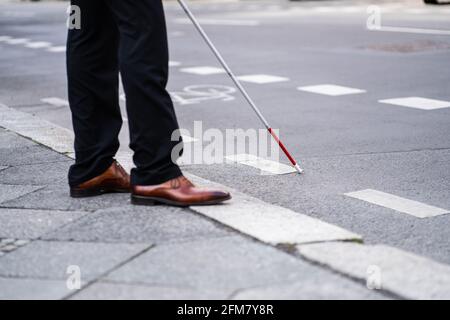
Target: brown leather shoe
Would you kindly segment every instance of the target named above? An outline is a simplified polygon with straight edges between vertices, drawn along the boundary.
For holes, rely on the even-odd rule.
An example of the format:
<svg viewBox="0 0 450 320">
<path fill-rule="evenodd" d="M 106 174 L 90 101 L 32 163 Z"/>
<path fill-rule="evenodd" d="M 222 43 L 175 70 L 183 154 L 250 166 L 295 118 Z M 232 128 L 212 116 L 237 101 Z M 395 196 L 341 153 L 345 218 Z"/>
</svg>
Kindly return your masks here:
<svg viewBox="0 0 450 320">
<path fill-rule="evenodd" d="M 112 165 L 102 174 L 75 187 L 70 187 L 70 193 L 71 197 L 78 198 L 95 196 L 107 193 L 125 193 L 130 192 L 130 176 L 120 164 L 115 160 Z"/>
<path fill-rule="evenodd" d="M 228 193 L 216 190 L 203 189 L 195 186 L 186 178 L 183 176 L 170 180 L 160 185 L 142 186 L 133 186 L 132 191 L 131 200 L 132 204 L 141 205 L 149 205 L 162 204 L 183 207 L 198 205 L 211 205 L 220 203 L 227 200 L 231 199 L 231 195 Z"/>
</svg>

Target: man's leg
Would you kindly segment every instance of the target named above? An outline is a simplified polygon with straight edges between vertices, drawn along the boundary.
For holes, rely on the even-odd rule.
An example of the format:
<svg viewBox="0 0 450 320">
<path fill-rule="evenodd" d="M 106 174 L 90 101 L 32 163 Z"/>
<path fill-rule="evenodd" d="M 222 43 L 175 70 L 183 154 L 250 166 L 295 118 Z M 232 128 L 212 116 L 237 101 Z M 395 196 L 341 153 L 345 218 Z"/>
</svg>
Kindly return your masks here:
<svg viewBox="0 0 450 320">
<path fill-rule="evenodd" d="M 120 32 L 120 68 L 127 99 L 127 109 L 130 129 L 131 147 L 134 151 L 134 162 L 137 168 L 133 169 L 131 178 L 132 190 L 131 200 L 132 204 L 152 205 L 158 203 L 179 206 L 220 203 L 231 198 L 229 193 L 216 190 L 201 189 L 194 186 L 189 180 L 185 178 L 171 156 L 173 149 L 180 141 L 171 141 L 172 133 L 179 128 L 170 96 L 166 89 L 168 74 L 168 51 L 165 19 L 161 0 L 106 0 L 117 21 Z"/>
<path fill-rule="evenodd" d="M 118 136 L 122 123 L 118 99 L 118 32 L 117 27 L 108 8 L 103 0 L 72 0 L 72 5 L 78 6 L 81 10 L 81 30 L 73 29 L 68 31 L 67 54 L 68 92 L 75 134 L 75 145 L 76 161 L 69 171 L 69 183 L 71 187 L 77 186 L 105 172 L 113 163 L 113 158 L 119 147 Z"/>
<path fill-rule="evenodd" d="M 178 166 L 171 159 L 172 149 L 179 141 L 171 141 L 172 133 L 179 128 L 170 96 L 166 89 L 168 77 L 168 48 L 165 19 L 161 0 L 105 0 L 114 15 L 120 30 L 120 47 L 119 54 L 121 75 L 126 95 L 130 134 L 130 146 L 134 153 L 134 162 L 137 167 L 131 171 L 131 185 L 155 185 L 180 176 L 181 172 Z"/>
</svg>

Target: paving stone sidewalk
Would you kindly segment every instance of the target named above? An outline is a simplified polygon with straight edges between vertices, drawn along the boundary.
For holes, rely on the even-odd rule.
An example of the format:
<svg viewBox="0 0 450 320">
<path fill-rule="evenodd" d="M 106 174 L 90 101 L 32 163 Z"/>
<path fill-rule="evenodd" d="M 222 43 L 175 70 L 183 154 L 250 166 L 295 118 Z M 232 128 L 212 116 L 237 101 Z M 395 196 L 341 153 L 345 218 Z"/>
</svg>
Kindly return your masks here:
<svg viewBox="0 0 450 320">
<path fill-rule="evenodd" d="M 189 209 L 182 209 L 163 206 L 151 207 L 137 207 L 130 204 L 128 194 L 108 195 L 81 200 L 69 198 L 66 174 L 72 160 L 32 141 L 0 128 L 0 299 L 326 299 L 387 299 L 381 293 L 368 290 L 365 286 L 302 260 L 278 249 L 262 244 L 197 214 Z M 81 290 L 72 289 L 74 270 L 80 270 Z"/>
</svg>

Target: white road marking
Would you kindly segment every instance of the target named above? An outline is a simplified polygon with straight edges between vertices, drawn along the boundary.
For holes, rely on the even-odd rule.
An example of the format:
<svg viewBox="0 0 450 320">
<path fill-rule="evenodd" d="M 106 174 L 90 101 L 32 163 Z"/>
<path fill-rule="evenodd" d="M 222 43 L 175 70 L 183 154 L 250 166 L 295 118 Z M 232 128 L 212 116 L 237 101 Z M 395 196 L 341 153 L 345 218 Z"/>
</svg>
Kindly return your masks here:
<svg viewBox="0 0 450 320">
<path fill-rule="evenodd" d="M 337 96 L 353 94 L 357 94 L 367 92 L 364 90 L 337 85 L 329 84 L 320 84 L 322 85 L 318 85 L 299 87 L 298 90 L 303 91 L 320 94 L 332 96 Z"/>
<path fill-rule="evenodd" d="M 271 160 L 261 158 L 254 155 L 248 154 L 240 154 L 227 156 L 225 158 L 230 161 L 249 166 L 261 170 L 262 174 L 267 174 L 278 175 L 292 173 L 296 172 L 295 168 L 291 166 Z"/>
<path fill-rule="evenodd" d="M 49 48 L 48 47 L 47 51 L 56 53 L 65 52 L 66 52 L 66 46 L 54 46 Z"/>
<path fill-rule="evenodd" d="M 450 30 L 425 29 L 421 28 L 400 27 L 386 26 L 382 26 L 379 28 L 374 28 L 368 29 L 366 30 L 373 31 L 391 32 L 406 33 L 422 34 L 441 35 L 450 35 Z"/>
<path fill-rule="evenodd" d="M 239 76 L 238 78 L 240 81 L 254 83 L 261 84 L 265 84 L 272 83 L 289 81 L 289 78 L 282 77 L 269 75 L 262 74 L 259 74 L 255 75 L 249 75 Z"/>
<path fill-rule="evenodd" d="M 35 49 L 47 48 L 51 46 L 52 44 L 48 42 L 44 42 L 43 41 L 39 42 L 30 42 L 25 45 L 25 47 Z"/>
<path fill-rule="evenodd" d="M 264 202 L 227 187 L 186 173 L 193 182 L 206 187 L 213 187 L 231 191 L 233 199 L 230 203 L 218 206 L 191 207 L 193 210 L 201 214 L 258 239 L 263 242 L 271 244 L 299 244 L 326 241 L 362 240 L 360 236 L 339 227 L 291 210 Z M 31 115 L 0 105 L 0 125 L 41 143 L 57 151 L 73 156 L 73 133 L 69 130 L 54 125 Z M 120 151 L 116 158 L 128 169 L 133 168 L 132 155 L 126 151 Z"/>
<path fill-rule="evenodd" d="M 435 299 L 450 300 L 450 266 L 436 262 L 436 261 L 394 248 L 382 245 L 371 246 L 351 243 L 323 243 L 297 246 L 299 253 L 308 260 L 327 266 L 339 272 L 373 285 L 377 282 L 383 289 L 408 299 L 423 300 Z"/>
<path fill-rule="evenodd" d="M 199 141 L 198 139 L 187 135 L 182 135 L 183 142 L 186 143 L 194 143 Z"/>
<path fill-rule="evenodd" d="M 54 97 L 48 97 L 50 98 L 44 98 L 40 101 L 57 107 L 69 107 L 69 102 L 66 100 L 60 98 Z"/>
<path fill-rule="evenodd" d="M 0 42 L 2 42 L 12 39 L 12 37 L 8 36 L 0 36 Z"/>
<path fill-rule="evenodd" d="M 24 38 L 14 38 L 6 40 L 5 41 L 5 42 L 11 45 L 25 44 L 29 42 L 31 40 Z"/>
<path fill-rule="evenodd" d="M 420 109 L 425 110 L 432 110 L 450 107 L 450 101 L 445 101 L 432 99 L 417 97 L 406 97 L 404 98 L 397 98 L 391 99 L 379 100 L 380 103 L 389 104 L 405 107 Z"/>
<path fill-rule="evenodd" d="M 181 65 L 181 63 L 177 61 L 169 61 L 169 67 L 177 67 Z"/>
<path fill-rule="evenodd" d="M 235 20 L 215 19 L 211 19 L 202 18 L 198 19 L 199 23 L 203 25 L 212 25 L 231 26 L 259 26 L 261 22 L 254 20 Z M 175 19 L 175 22 L 179 24 L 190 24 L 192 23 L 189 19 L 185 18 L 178 18 L 180 19 Z"/>
<path fill-rule="evenodd" d="M 173 31 L 175 32 L 171 32 L 168 34 L 172 37 L 180 37 L 185 35 L 185 33 L 180 31 Z"/>
<path fill-rule="evenodd" d="M 426 218 L 433 217 L 450 213 L 450 211 L 436 207 L 432 206 L 419 202 L 407 199 L 390 194 L 375 190 L 369 189 L 348 193 L 344 195 L 361 200 L 377 205 L 414 216 L 420 218 Z"/>
<path fill-rule="evenodd" d="M 180 69 L 181 72 L 199 75 L 207 75 L 222 74 L 227 72 L 222 68 L 213 67 L 207 66 L 203 66 L 201 67 L 196 67 L 186 68 Z"/>
</svg>

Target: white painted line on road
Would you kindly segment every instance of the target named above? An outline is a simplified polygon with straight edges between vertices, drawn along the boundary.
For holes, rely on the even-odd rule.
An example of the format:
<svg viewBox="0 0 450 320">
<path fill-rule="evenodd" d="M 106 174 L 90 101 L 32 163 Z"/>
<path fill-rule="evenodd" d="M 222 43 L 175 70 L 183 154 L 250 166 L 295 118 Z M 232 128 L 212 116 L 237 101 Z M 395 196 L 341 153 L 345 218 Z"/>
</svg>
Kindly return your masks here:
<svg viewBox="0 0 450 320">
<path fill-rule="evenodd" d="M 48 42 L 43 42 L 44 41 L 40 42 L 30 42 L 25 45 L 25 47 L 35 49 L 47 48 L 51 46 L 52 44 Z"/>
<path fill-rule="evenodd" d="M 27 113 L 21 112 L 7 106 L 0 104 L 0 126 L 29 138 L 54 150 L 61 153 L 73 153 L 73 142 L 74 136 L 72 131 L 58 126 Z"/>
<path fill-rule="evenodd" d="M 330 84 L 320 84 L 322 85 L 318 85 L 299 87 L 298 90 L 303 91 L 320 94 L 332 96 L 337 96 L 353 94 L 357 94 L 367 92 L 364 90 L 353 88 L 338 85 Z"/>
<path fill-rule="evenodd" d="M 270 204 L 227 187 L 192 175 L 186 174 L 193 182 L 199 185 L 207 187 L 217 188 L 229 191 L 233 197 L 231 201 L 223 205 L 217 206 L 201 206 L 191 207 L 191 209 L 199 213 L 217 221 L 243 233 L 251 236 L 263 242 L 274 245 L 283 244 L 298 244 L 315 242 L 330 241 L 361 240 L 360 236 L 336 226 L 282 207 Z"/>
<path fill-rule="evenodd" d="M 422 34 L 441 35 L 450 35 L 450 30 L 425 29 L 420 28 L 400 27 L 386 26 L 382 26 L 378 28 L 370 28 L 366 30 L 373 31 L 391 32 L 406 33 Z"/>
<path fill-rule="evenodd" d="M 199 75 L 207 75 L 222 74 L 227 72 L 222 68 L 213 67 L 207 66 L 203 66 L 201 67 L 196 67 L 186 68 L 180 69 L 181 72 Z"/>
<path fill-rule="evenodd" d="M 0 36 L 0 42 L 2 42 L 12 39 L 12 37 L 8 36 Z"/>
<path fill-rule="evenodd" d="M 69 107 L 69 102 L 66 100 L 60 98 L 54 97 L 47 97 L 49 98 L 44 98 L 40 101 L 57 107 Z"/>
<path fill-rule="evenodd" d="M 169 67 L 176 67 L 181 66 L 181 63 L 177 61 L 169 61 Z"/>
<path fill-rule="evenodd" d="M 56 53 L 65 52 L 66 52 L 66 46 L 54 46 L 49 48 L 48 47 L 47 51 Z"/>
<path fill-rule="evenodd" d="M 446 108 L 450 107 L 450 102 L 446 101 L 431 99 L 419 97 L 407 97 L 403 98 L 397 98 L 391 99 L 379 100 L 380 103 L 389 104 L 405 107 L 420 109 L 425 110 L 432 110 Z"/>
<path fill-rule="evenodd" d="M 272 205 L 219 184 L 185 173 L 193 182 L 206 187 L 213 187 L 231 191 L 233 200 L 226 204 L 215 206 L 192 207 L 192 210 L 269 244 L 299 244 L 326 241 L 362 240 L 360 236 L 339 227 L 279 206 Z M 0 105 L 0 125 L 41 143 L 59 152 L 65 153 L 73 157 L 73 133 L 66 129 L 57 126 L 31 115 Z M 133 168 L 132 155 L 126 151 L 120 151 L 116 157 L 127 169 Z"/>
<path fill-rule="evenodd" d="M 450 266 L 401 250 L 391 247 L 380 245 L 371 246 L 352 243 L 323 243 L 296 246 L 301 256 L 311 261 L 327 266 L 334 270 L 365 282 L 370 287 L 383 289 L 405 298 L 422 300 L 437 299 L 450 300 Z"/>
<path fill-rule="evenodd" d="M 271 160 L 261 158 L 254 155 L 248 154 L 240 154 L 227 156 L 225 158 L 230 161 L 245 165 L 261 170 L 262 173 L 266 175 L 268 174 L 277 175 L 286 174 L 296 172 L 295 168 L 291 166 L 284 164 Z"/>
<path fill-rule="evenodd" d="M 198 139 L 187 135 L 182 135 L 183 142 L 186 143 L 194 143 L 199 141 Z"/>
<path fill-rule="evenodd" d="M 238 78 L 240 81 L 253 83 L 260 84 L 265 84 L 272 83 L 289 81 L 289 78 L 282 77 L 269 75 L 262 74 L 259 74 L 255 75 L 247 75 L 239 76 Z"/>
<path fill-rule="evenodd" d="M 174 32 L 170 32 L 169 35 L 169 36 L 174 37 L 180 37 L 185 35 L 185 33 L 181 31 L 172 31 Z"/>
<path fill-rule="evenodd" d="M 348 193 L 344 195 L 361 200 L 377 205 L 414 216 L 420 218 L 428 218 L 450 213 L 450 211 L 436 207 L 432 206 L 419 202 L 407 199 L 390 194 L 375 190 L 369 189 Z"/>
<path fill-rule="evenodd" d="M 259 26 L 261 22 L 254 20 L 235 20 L 215 19 L 211 19 L 202 18 L 198 19 L 199 23 L 205 25 L 211 25 L 230 26 Z M 175 19 L 175 22 L 179 24 L 190 24 L 192 23 L 189 19 L 185 18 L 178 18 L 180 19 Z"/>
<path fill-rule="evenodd" d="M 5 40 L 5 42 L 11 45 L 25 44 L 29 42 L 31 40 L 24 38 L 11 38 L 13 39 Z"/>
</svg>

